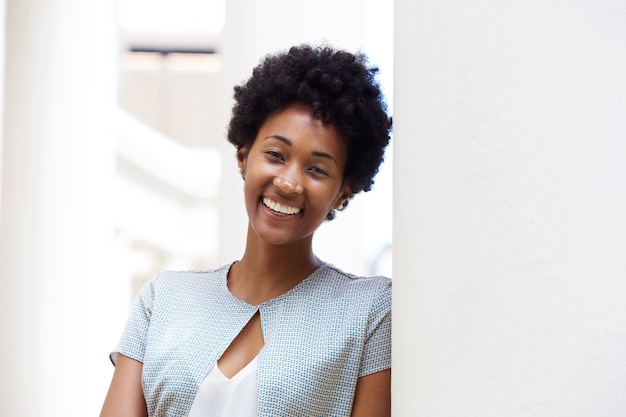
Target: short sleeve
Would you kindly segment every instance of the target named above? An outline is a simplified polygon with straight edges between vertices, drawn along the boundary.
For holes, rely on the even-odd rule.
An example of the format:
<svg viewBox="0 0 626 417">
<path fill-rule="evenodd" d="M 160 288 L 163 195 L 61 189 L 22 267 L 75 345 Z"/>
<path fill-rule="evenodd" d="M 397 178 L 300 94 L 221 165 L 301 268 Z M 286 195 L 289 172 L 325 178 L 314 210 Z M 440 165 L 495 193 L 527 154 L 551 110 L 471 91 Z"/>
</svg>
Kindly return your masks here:
<svg viewBox="0 0 626 417">
<path fill-rule="evenodd" d="M 143 363 L 146 344 L 146 340 L 151 318 L 154 295 L 154 280 L 151 280 L 143 286 L 139 293 L 136 297 L 133 304 L 121 338 L 116 347 L 110 355 L 111 362 L 115 365 L 119 354 Z"/>
<path fill-rule="evenodd" d="M 360 377 L 391 368 L 391 280 L 389 280 L 379 291 L 372 304 L 367 325 L 367 338 L 365 343 L 363 357 L 359 374 Z"/>
</svg>

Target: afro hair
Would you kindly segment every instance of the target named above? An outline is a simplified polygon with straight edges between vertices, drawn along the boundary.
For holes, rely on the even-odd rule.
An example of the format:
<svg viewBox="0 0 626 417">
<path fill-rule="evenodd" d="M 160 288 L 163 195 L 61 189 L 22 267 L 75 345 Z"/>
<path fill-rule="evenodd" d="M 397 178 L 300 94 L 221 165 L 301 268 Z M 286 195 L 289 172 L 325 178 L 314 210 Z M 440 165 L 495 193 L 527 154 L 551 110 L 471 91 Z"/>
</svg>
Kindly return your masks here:
<svg viewBox="0 0 626 417">
<path fill-rule="evenodd" d="M 362 191 L 370 191 L 383 158 L 385 149 L 389 142 L 392 120 L 387 114 L 386 104 L 376 77 L 379 68 L 369 65 L 366 55 L 352 53 L 325 46 L 315 47 L 308 45 L 293 46 L 286 52 L 266 56 L 254 70 L 250 79 L 233 89 L 235 102 L 228 130 L 228 140 L 238 149 L 252 145 L 259 130 L 269 117 L 295 103 L 302 103 L 312 108 L 314 115 L 325 124 L 334 124 L 346 138 L 347 162 L 344 174 L 344 183 L 350 187 L 352 195 Z M 334 216 L 330 212 L 329 219 Z"/>
</svg>

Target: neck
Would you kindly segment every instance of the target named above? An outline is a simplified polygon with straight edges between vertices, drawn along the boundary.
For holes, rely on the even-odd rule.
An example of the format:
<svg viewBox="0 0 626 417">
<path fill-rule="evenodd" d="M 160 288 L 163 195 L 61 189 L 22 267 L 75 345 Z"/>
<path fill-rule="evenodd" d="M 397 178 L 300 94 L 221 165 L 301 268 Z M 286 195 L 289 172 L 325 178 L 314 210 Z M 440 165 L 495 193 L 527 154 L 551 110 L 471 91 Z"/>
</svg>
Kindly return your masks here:
<svg viewBox="0 0 626 417">
<path fill-rule="evenodd" d="M 322 263 L 314 254 L 312 250 L 312 239 L 287 245 L 270 245 L 255 238 L 254 232 L 249 227 L 246 248 L 240 261 L 234 264 L 231 268 L 228 279 L 228 286 L 233 295 L 251 304 L 257 305 L 290 290 L 318 268 Z"/>
</svg>

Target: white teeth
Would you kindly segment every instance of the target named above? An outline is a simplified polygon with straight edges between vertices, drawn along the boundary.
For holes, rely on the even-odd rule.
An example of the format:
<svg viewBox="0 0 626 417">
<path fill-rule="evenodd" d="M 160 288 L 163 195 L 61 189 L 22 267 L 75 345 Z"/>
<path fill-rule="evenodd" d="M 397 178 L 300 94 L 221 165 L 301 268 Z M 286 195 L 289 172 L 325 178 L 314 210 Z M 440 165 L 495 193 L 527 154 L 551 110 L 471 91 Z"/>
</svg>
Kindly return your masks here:
<svg viewBox="0 0 626 417">
<path fill-rule="evenodd" d="M 267 198 L 263 198 L 263 204 L 269 208 L 273 211 L 283 214 L 290 215 L 297 214 L 300 212 L 300 208 L 285 206 Z"/>
</svg>

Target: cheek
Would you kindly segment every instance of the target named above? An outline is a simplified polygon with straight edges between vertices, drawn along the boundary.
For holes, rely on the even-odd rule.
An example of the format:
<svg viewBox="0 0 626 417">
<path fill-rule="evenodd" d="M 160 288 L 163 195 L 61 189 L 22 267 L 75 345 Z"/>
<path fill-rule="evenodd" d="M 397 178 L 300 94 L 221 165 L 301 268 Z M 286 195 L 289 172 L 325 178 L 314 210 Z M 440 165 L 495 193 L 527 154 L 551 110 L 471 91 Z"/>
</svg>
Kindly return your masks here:
<svg viewBox="0 0 626 417">
<path fill-rule="evenodd" d="M 332 209 L 336 205 L 339 200 L 339 196 L 340 196 L 338 187 L 319 187 L 316 194 L 317 201 L 322 202 L 326 202 L 327 209 Z"/>
<path fill-rule="evenodd" d="M 253 199 L 251 198 L 257 199 L 258 189 L 255 185 L 254 180 L 253 178 L 246 178 L 243 189 L 244 191 L 244 197 L 248 200 Z"/>
<path fill-rule="evenodd" d="M 246 175 L 243 186 L 244 194 L 246 200 L 252 199 L 256 200 L 266 187 L 271 180 L 271 174 L 265 166 L 249 158 L 246 170 Z"/>
</svg>

